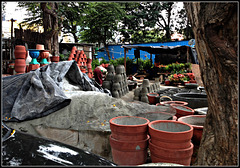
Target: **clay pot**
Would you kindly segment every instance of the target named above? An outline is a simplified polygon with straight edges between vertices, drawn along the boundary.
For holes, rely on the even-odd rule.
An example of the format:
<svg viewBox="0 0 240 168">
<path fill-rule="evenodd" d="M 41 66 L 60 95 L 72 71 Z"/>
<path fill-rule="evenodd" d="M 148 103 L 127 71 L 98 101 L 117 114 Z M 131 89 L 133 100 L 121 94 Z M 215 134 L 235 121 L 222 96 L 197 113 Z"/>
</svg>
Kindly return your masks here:
<svg viewBox="0 0 240 168">
<path fill-rule="evenodd" d="M 44 50 L 44 45 L 41 44 L 37 44 L 36 47 L 37 50 Z"/>
<path fill-rule="evenodd" d="M 40 63 L 41 64 L 49 64 L 49 61 L 48 63 L 47 59 L 49 56 L 49 50 L 42 50 L 41 52 L 40 50 L 40 55 L 42 59 Z"/>
<path fill-rule="evenodd" d="M 195 111 L 193 111 L 195 110 L 187 106 L 180 105 L 174 104 L 170 104 L 170 106 L 172 106 L 175 110 L 176 108 L 176 116 L 179 118 L 183 116 L 192 115 L 193 115 Z"/>
<path fill-rule="evenodd" d="M 26 72 L 26 63 L 25 59 L 16 59 L 15 62 L 14 66 L 15 70 L 17 73 L 17 74 L 21 74 Z"/>
<path fill-rule="evenodd" d="M 51 61 L 52 62 L 59 62 L 59 56 L 54 56 L 50 57 Z"/>
<path fill-rule="evenodd" d="M 112 96 L 115 98 L 119 98 L 119 94 L 117 90 L 113 90 L 112 92 Z"/>
<path fill-rule="evenodd" d="M 91 64 L 92 60 L 93 59 L 87 58 L 87 64 Z"/>
<path fill-rule="evenodd" d="M 80 68 L 80 69 L 82 73 L 86 73 L 86 69 L 84 68 Z"/>
<path fill-rule="evenodd" d="M 103 81 L 102 86 L 103 88 L 107 88 L 107 89 L 111 90 L 111 85 L 110 81 Z"/>
<path fill-rule="evenodd" d="M 149 102 L 149 104 L 156 104 L 156 97 L 160 95 L 156 93 L 148 93 L 147 95 Z"/>
<path fill-rule="evenodd" d="M 171 104 L 184 105 L 184 106 L 188 105 L 188 102 L 180 101 L 163 101 L 165 102 L 160 102 L 161 105 L 169 105 Z"/>
<path fill-rule="evenodd" d="M 113 65 L 109 65 L 107 69 L 108 73 L 115 73 L 115 70 Z"/>
<path fill-rule="evenodd" d="M 122 81 L 122 77 L 121 74 L 116 74 L 113 78 L 114 82 L 121 82 Z"/>
<path fill-rule="evenodd" d="M 166 79 L 165 84 L 167 86 L 171 85 L 170 84 L 170 81 L 167 81 Z"/>
<path fill-rule="evenodd" d="M 142 86 L 143 87 L 150 87 L 150 84 L 149 79 L 143 79 Z"/>
<path fill-rule="evenodd" d="M 151 123 L 151 121 L 160 120 L 176 120 L 176 117 L 175 119 L 174 115 L 171 114 L 166 112 L 145 112 L 147 113 L 143 113 L 137 114 L 137 116 L 142 117 L 148 119 Z"/>
<path fill-rule="evenodd" d="M 161 147 L 157 145 L 154 144 L 150 138 L 149 142 L 149 146 L 151 157 L 152 163 L 164 162 L 165 163 L 176 163 L 181 165 L 190 166 L 192 154 L 193 154 L 193 148 L 194 146 L 191 142 L 189 146 L 189 147 L 181 149 L 171 149 L 167 147 Z"/>
<path fill-rule="evenodd" d="M 120 83 L 119 82 L 115 82 L 114 84 L 113 82 L 112 89 L 115 90 L 120 90 L 121 88 Z"/>
<path fill-rule="evenodd" d="M 68 61 L 75 59 L 74 58 L 74 54 L 70 53 L 69 58 L 68 56 Z"/>
<path fill-rule="evenodd" d="M 132 141 L 145 140 L 147 137 L 147 131 L 149 120 L 145 118 L 141 117 L 133 116 L 120 116 L 110 119 L 109 124 L 110 122 L 110 128 L 112 133 L 112 137 L 116 139 L 126 141 L 124 140 L 129 141 L 134 140 Z"/>
<path fill-rule="evenodd" d="M 20 45 L 16 45 L 15 48 L 14 52 L 15 58 L 16 59 L 26 59 L 27 55 L 27 52 L 25 46 Z"/>
<path fill-rule="evenodd" d="M 29 64 L 28 71 L 31 71 L 39 68 L 41 66 L 38 64 Z"/>
<path fill-rule="evenodd" d="M 193 129 L 193 135 L 192 140 L 194 144 L 199 145 L 200 145 L 201 140 L 202 136 L 203 129 L 206 117 L 206 115 L 187 115 L 189 116 L 184 116 L 179 118 L 178 120 L 179 122 L 183 122 L 189 124 L 193 127 L 194 131 Z"/>
<path fill-rule="evenodd" d="M 91 68 L 92 68 L 92 67 L 91 63 L 87 63 L 87 67 L 88 69 Z"/>
<path fill-rule="evenodd" d="M 147 138 L 143 140 L 136 141 L 128 140 L 124 141 L 118 140 L 112 137 L 112 135 L 111 134 L 109 138 L 111 147 L 112 155 L 114 163 L 115 163 L 121 166 L 122 165 L 140 165 L 146 163 L 147 157 L 147 151 L 149 136 L 147 136 Z"/>
<path fill-rule="evenodd" d="M 150 136 L 152 140 L 152 143 L 160 147 L 172 149 L 182 149 L 190 147 L 191 139 L 193 135 L 193 128 L 191 125 L 184 123 L 172 120 L 155 120 L 157 121 L 153 121 L 148 124 L 148 129 Z"/>
</svg>

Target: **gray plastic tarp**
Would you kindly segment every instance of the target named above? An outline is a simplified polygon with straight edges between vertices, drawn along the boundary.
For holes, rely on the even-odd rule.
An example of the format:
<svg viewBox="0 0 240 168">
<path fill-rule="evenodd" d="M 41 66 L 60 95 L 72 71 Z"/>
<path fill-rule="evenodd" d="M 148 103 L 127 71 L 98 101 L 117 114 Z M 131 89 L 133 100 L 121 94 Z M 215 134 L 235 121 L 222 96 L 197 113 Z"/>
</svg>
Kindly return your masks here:
<svg viewBox="0 0 240 168">
<path fill-rule="evenodd" d="M 64 93 L 61 86 L 64 77 L 72 84 L 78 86 L 81 90 L 86 91 L 96 91 L 108 94 L 110 97 L 111 95 L 109 90 L 103 88 L 95 81 L 88 78 L 87 74 L 81 72 L 77 65 L 76 61 L 63 61 L 56 63 L 51 63 L 35 70 L 27 73 L 16 75 L 8 76 L 2 78 L 2 117 L 3 121 L 21 121 L 33 119 L 45 116 L 58 110 L 70 104 L 71 100 Z"/>
</svg>

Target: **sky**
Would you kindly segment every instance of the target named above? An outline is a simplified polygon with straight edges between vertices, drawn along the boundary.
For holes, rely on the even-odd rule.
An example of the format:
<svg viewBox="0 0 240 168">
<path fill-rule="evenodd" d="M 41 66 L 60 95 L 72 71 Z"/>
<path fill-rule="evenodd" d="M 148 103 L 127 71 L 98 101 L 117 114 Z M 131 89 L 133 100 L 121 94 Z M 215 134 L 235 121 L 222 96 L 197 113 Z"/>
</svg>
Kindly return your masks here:
<svg viewBox="0 0 240 168">
<path fill-rule="evenodd" d="M 20 22 L 24 20 L 22 19 L 25 18 L 27 13 L 25 10 L 19 10 L 21 8 L 17 7 L 17 2 L 7 2 L 5 8 L 6 8 L 5 12 L 6 12 L 5 18 L 6 20 L 10 20 L 12 18 L 16 20 L 18 21 L 16 22 Z M 17 8 L 18 10 L 16 10 Z"/>
</svg>

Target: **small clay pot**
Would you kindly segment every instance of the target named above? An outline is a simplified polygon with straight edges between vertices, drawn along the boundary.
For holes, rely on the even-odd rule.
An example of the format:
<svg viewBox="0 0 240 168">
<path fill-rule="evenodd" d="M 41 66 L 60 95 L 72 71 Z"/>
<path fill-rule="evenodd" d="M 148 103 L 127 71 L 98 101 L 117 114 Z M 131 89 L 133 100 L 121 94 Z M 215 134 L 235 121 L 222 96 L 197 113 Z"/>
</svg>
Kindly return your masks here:
<svg viewBox="0 0 240 168">
<path fill-rule="evenodd" d="M 52 62 L 59 62 L 59 56 L 54 56 L 50 57 L 51 61 Z"/>
<path fill-rule="evenodd" d="M 26 72 L 26 63 L 25 59 L 16 59 L 15 62 L 14 66 L 15 70 L 17 73 L 17 74 L 21 74 Z"/>
<path fill-rule="evenodd" d="M 37 50 L 44 50 L 44 45 L 41 44 L 37 44 L 36 47 Z"/>
<path fill-rule="evenodd" d="M 15 58 L 16 59 L 26 59 L 27 55 L 27 52 L 25 46 L 20 45 L 16 45 L 15 48 L 14 52 Z"/>
</svg>

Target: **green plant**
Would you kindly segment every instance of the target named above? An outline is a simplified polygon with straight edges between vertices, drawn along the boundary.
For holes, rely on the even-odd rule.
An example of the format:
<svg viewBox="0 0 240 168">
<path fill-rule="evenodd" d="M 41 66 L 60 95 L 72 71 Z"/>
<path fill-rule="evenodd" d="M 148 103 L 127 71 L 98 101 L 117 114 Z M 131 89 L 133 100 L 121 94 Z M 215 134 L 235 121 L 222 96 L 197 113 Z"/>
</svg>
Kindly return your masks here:
<svg viewBox="0 0 240 168">
<path fill-rule="evenodd" d="M 64 61 L 68 60 L 69 54 L 70 56 L 71 51 L 70 51 L 65 54 L 59 54 L 60 58 L 60 61 Z"/>
</svg>

